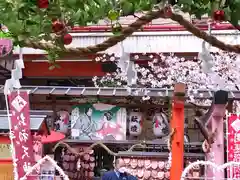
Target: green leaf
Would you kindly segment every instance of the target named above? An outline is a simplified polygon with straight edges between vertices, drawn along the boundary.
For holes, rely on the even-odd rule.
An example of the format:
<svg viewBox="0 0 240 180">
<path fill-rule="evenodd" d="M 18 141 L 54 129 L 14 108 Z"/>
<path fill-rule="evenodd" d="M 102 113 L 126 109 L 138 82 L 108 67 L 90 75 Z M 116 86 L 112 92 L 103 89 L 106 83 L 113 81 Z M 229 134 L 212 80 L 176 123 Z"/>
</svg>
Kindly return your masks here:
<svg viewBox="0 0 240 180">
<path fill-rule="evenodd" d="M 26 7 L 23 7 L 19 9 L 18 12 L 18 19 L 20 20 L 24 20 L 29 18 L 29 15 L 25 8 Z"/>
<path fill-rule="evenodd" d="M 150 10 L 152 5 L 151 4 L 151 3 L 145 0 L 141 0 L 140 5 L 140 6 L 143 11 L 147 11 Z"/>
<path fill-rule="evenodd" d="M 68 0 L 67 4 L 71 7 L 74 7 L 76 4 L 76 0 Z"/>
<path fill-rule="evenodd" d="M 228 7 L 227 7 L 223 9 L 225 14 L 225 19 L 229 21 L 231 21 L 231 14 L 232 12 L 230 8 Z"/>
<path fill-rule="evenodd" d="M 239 24 L 240 17 L 239 16 L 239 12 L 235 12 L 237 11 L 233 12 L 232 12 L 230 16 L 231 20 L 230 19 L 231 24 L 235 25 L 233 26 L 238 26 Z"/>
<path fill-rule="evenodd" d="M 35 25 L 39 23 L 33 20 L 28 19 L 27 21 L 26 19 L 26 25 Z"/>
<path fill-rule="evenodd" d="M 73 22 L 79 22 L 79 21 L 81 18 L 81 10 L 80 9 L 75 13 L 74 13 L 71 19 Z"/>
<path fill-rule="evenodd" d="M 121 4 L 122 12 L 124 16 L 131 15 L 134 13 L 134 8 L 133 4 L 125 0 L 126 1 L 122 1 Z"/>
<path fill-rule="evenodd" d="M 112 21 L 116 21 L 120 15 L 118 11 L 114 10 L 110 10 L 108 14 L 108 18 Z"/>
<path fill-rule="evenodd" d="M 53 32 L 52 31 L 52 21 L 49 19 L 45 19 L 42 23 L 42 28 L 41 26 L 42 32 L 47 33 Z"/>
<path fill-rule="evenodd" d="M 178 2 L 179 4 L 192 5 L 193 3 L 193 1 L 191 0 L 179 0 Z"/>
</svg>

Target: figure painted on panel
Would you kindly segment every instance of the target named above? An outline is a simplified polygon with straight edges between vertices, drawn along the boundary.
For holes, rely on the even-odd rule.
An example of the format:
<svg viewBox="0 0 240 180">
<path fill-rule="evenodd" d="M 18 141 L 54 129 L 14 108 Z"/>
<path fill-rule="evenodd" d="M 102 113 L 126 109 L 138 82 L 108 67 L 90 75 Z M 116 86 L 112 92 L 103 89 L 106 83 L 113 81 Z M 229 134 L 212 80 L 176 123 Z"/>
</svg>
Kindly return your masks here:
<svg viewBox="0 0 240 180">
<path fill-rule="evenodd" d="M 143 116 L 141 112 L 131 112 L 129 118 L 130 118 L 129 121 L 130 119 L 129 124 L 129 131 L 130 135 L 135 136 L 139 136 L 142 132 L 143 120 Z"/>
<path fill-rule="evenodd" d="M 91 135 L 92 136 L 94 136 L 94 132 L 96 131 L 97 127 L 97 126 L 93 120 L 92 121 L 92 117 L 93 109 L 90 107 L 88 107 L 84 109 L 84 113 L 82 114 L 80 113 L 79 108 L 75 108 L 72 112 L 71 120 L 72 124 L 71 126 L 72 130 L 78 131 L 79 133 L 78 137 L 79 136 L 84 137 L 84 136 L 89 138 L 86 139 L 92 139 Z"/>
<path fill-rule="evenodd" d="M 121 130 L 122 126 L 117 123 L 113 121 L 113 113 L 109 111 L 108 111 L 104 113 L 101 121 L 100 122 L 101 126 L 102 126 L 100 130 L 96 131 L 97 136 L 98 136 L 102 139 L 122 139 L 117 137 L 118 134 L 121 134 Z M 112 135 L 115 134 L 116 136 Z"/>
<path fill-rule="evenodd" d="M 58 131 L 62 133 L 67 134 L 68 130 L 69 122 L 69 113 L 66 111 L 60 111 L 58 112 L 57 113 L 57 119 L 55 123 L 55 127 L 56 131 Z"/>
<path fill-rule="evenodd" d="M 76 107 L 72 110 L 71 119 L 71 128 L 72 136 L 73 138 L 98 140 L 106 139 L 113 139 L 120 140 L 125 139 L 126 134 L 125 133 L 126 131 L 124 130 L 125 126 L 121 124 L 125 121 L 121 118 L 124 116 L 124 111 L 120 108 L 115 106 L 109 107 L 108 105 L 102 104 L 98 104 L 90 105 L 92 104 L 87 104 L 85 105 L 81 105 L 77 107 Z M 126 111 L 125 114 L 126 116 Z M 125 120 L 126 122 L 126 117 Z"/>
</svg>

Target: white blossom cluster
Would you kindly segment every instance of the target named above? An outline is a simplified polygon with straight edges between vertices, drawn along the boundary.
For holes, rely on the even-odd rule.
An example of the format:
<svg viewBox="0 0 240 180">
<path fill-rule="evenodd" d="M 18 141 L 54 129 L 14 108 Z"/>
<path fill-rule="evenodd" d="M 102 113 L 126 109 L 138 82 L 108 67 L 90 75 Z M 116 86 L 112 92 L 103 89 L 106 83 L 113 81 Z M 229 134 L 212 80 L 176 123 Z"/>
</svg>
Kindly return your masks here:
<svg viewBox="0 0 240 180">
<path fill-rule="evenodd" d="M 188 91 L 188 96 L 191 102 L 201 102 L 198 100 L 194 100 L 194 93 L 197 93 L 198 90 L 211 90 L 215 91 L 220 89 L 223 90 L 238 90 L 238 86 L 240 85 L 240 73 L 239 69 L 240 65 L 240 57 L 233 53 L 224 52 L 220 51 L 220 52 L 216 54 L 212 54 L 213 60 L 211 70 L 205 73 L 203 69 L 203 62 L 196 57 L 191 59 L 179 58 L 173 54 L 167 55 L 159 54 L 154 56 L 151 61 L 148 62 L 148 66 L 143 67 L 136 64 L 136 69 L 138 74 L 137 87 L 144 88 L 173 88 L 174 84 L 178 82 L 186 83 Z M 127 77 L 121 75 L 120 70 L 119 71 L 100 77 L 94 77 L 93 80 L 95 87 L 127 87 L 126 79 Z M 205 101 L 205 103 L 209 104 L 211 101 Z"/>
</svg>

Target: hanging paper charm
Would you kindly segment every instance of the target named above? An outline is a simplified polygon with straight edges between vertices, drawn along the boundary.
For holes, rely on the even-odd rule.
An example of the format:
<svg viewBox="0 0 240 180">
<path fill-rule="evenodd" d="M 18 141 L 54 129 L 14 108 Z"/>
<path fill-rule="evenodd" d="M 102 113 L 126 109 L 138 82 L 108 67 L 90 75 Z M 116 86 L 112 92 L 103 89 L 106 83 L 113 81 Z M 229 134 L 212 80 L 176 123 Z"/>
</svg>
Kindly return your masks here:
<svg viewBox="0 0 240 180">
<path fill-rule="evenodd" d="M 121 44 L 122 50 L 122 54 L 117 64 L 118 67 L 120 68 L 122 76 L 126 76 L 127 78 L 127 85 L 130 86 L 136 84 L 137 80 L 137 73 L 134 62 L 130 60 L 130 53 L 126 53 L 124 50 L 123 44 Z"/>
<path fill-rule="evenodd" d="M 135 63 L 133 61 L 129 61 L 127 65 L 127 71 L 126 69 L 127 75 L 127 82 L 128 86 L 129 86 L 133 85 L 137 83 L 137 72 L 135 68 Z"/>
<path fill-rule="evenodd" d="M 122 55 L 119 60 L 117 64 L 118 68 L 120 68 L 121 72 L 122 75 L 126 75 L 126 73 L 127 65 L 130 60 L 130 54 L 128 53 L 123 52 Z"/>
</svg>

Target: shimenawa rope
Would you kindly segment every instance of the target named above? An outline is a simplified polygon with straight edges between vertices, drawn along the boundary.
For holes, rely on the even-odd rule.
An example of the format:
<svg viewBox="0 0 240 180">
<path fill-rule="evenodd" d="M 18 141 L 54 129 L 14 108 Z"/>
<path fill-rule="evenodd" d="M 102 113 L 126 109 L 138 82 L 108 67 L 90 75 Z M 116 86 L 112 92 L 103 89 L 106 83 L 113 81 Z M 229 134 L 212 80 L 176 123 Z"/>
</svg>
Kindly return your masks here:
<svg viewBox="0 0 240 180">
<path fill-rule="evenodd" d="M 159 18 L 169 18 L 177 22 L 185 28 L 195 36 L 204 40 L 213 46 L 225 51 L 240 53 L 240 45 L 233 45 L 227 44 L 219 40 L 215 37 L 201 30 L 195 26 L 190 22 L 183 17 L 182 15 L 174 13 L 169 17 L 164 16 L 164 8 L 162 8 L 156 11 L 151 11 L 139 18 L 134 22 L 128 26 L 129 27 L 123 29 L 122 33 L 119 35 L 113 36 L 109 38 L 101 43 L 93 46 L 73 48 L 68 48 L 62 49 L 48 42 L 35 41 L 30 39 L 26 39 L 23 44 L 27 47 L 31 47 L 32 48 L 45 50 L 54 49 L 61 52 L 63 51 L 66 53 L 72 53 L 81 55 L 82 54 L 92 54 L 103 51 L 117 44 L 117 43 L 122 41 L 139 29 L 153 20 Z"/>
</svg>

